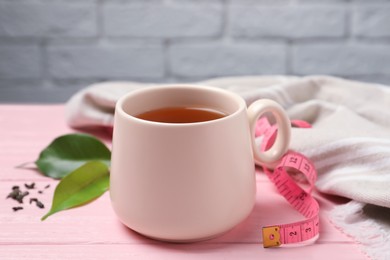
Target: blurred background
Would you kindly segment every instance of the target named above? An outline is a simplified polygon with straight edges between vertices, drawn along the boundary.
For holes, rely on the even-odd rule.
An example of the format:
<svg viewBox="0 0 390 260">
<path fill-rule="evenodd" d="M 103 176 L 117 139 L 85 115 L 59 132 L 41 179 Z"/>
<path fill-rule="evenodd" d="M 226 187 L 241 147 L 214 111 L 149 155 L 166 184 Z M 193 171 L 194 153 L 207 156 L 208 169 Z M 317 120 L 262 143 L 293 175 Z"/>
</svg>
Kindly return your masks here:
<svg viewBox="0 0 390 260">
<path fill-rule="evenodd" d="M 353 79 L 390 85 L 390 0 L 207 0 L 19 0 L 0 0 L 0 102 L 65 102 L 75 91 L 95 82 L 113 80 L 125 80 L 145 82 L 191 82 L 221 76 L 282 74 L 293 75 L 327 74 Z"/>
</svg>

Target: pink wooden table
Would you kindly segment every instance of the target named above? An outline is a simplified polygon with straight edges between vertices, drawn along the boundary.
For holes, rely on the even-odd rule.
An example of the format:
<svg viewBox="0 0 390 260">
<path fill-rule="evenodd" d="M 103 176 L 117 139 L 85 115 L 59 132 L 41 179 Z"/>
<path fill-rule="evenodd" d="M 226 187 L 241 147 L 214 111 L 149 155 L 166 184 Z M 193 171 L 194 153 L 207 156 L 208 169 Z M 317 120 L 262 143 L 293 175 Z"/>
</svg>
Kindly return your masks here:
<svg viewBox="0 0 390 260">
<path fill-rule="evenodd" d="M 326 214 L 336 202 L 317 194 L 321 208 L 321 235 L 316 243 L 305 246 L 285 248 L 263 249 L 261 242 L 261 226 L 287 222 L 301 219 L 276 192 L 264 175 L 257 173 L 257 202 L 252 213 L 245 221 L 229 232 L 219 238 L 192 244 L 171 244 L 147 239 L 125 227 L 119 222 L 111 208 L 109 197 L 107 193 L 89 205 L 58 213 L 41 223 L 40 218 L 49 209 L 56 181 L 43 176 L 34 169 L 18 169 L 14 167 L 22 163 L 34 161 L 41 150 L 57 136 L 75 131 L 66 126 L 64 119 L 64 105 L 0 105 L 0 259 L 153 259 L 211 259 L 215 258 L 228 259 L 368 259 L 360 251 L 354 242 L 339 231 L 327 220 Z M 24 188 L 24 183 L 35 182 L 39 189 L 50 183 L 51 187 L 39 195 L 36 188 L 23 204 L 24 210 L 13 212 L 12 207 L 19 205 L 15 200 L 5 199 L 14 184 Z M 45 204 L 45 209 L 40 209 L 32 204 L 28 204 L 28 199 L 35 196 Z M 95 134 L 104 136 L 104 132 Z"/>
</svg>

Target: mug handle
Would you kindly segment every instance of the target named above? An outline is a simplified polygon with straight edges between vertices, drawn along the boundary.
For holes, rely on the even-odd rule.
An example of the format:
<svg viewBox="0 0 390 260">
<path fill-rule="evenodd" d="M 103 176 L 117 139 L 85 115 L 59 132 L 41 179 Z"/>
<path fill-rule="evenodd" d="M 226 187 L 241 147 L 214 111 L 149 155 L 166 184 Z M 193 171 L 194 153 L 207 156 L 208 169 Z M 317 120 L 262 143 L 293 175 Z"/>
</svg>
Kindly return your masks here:
<svg viewBox="0 0 390 260">
<path fill-rule="evenodd" d="M 264 164 L 273 169 L 273 163 L 277 162 L 287 151 L 289 147 L 290 140 L 291 134 L 291 124 L 289 119 L 285 111 L 279 104 L 272 100 L 266 99 L 262 99 L 256 101 L 249 106 L 247 111 L 250 125 L 252 146 L 255 160 L 256 164 L 260 165 Z M 256 123 L 259 118 L 267 112 L 272 113 L 275 118 L 278 127 L 277 136 L 275 141 L 271 148 L 267 151 L 261 152 L 255 142 L 255 135 Z"/>
</svg>

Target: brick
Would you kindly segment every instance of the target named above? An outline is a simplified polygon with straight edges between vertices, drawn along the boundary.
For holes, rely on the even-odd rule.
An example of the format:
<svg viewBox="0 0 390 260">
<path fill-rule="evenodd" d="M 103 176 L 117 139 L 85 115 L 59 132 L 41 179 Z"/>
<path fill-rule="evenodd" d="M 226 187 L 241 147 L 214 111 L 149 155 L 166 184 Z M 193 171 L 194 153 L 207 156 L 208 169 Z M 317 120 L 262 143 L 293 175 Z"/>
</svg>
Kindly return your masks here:
<svg viewBox="0 0 390 260">
<path fill-rule="evenodd" d="M 31 81 L 23 83 L 17 82 L 6 82 L 9 84 L 5 87 L 2 87 L 2 83 L 0 80 L 0 103 L 5 103 L 62 103 L 66 102 L 69 98 L 81 88 L 72 87 L 66 88 L 58 88 L 43 86 L 48 83 L 40 82 L 31 82 Z M 81 87 L 87 86 L 86 84 Z"/>
<path fill-rule="evenodd" d="M 0 46 L 0 79 L 20 79 L 37 78 L 41 77 L 42 70 L 41 72 L 42 59 L 41 52 L 38 46 Z"/>
<path fill-rule="evenodd" d="M 305 3 L 312 4 L 319 4 L 323 5 L 325 1 L 327 5 L 329 3 L 335 4 L 333 3 L 344 3 L 349 1 L 351 0 L 325 0 L 327 1 L 321 0 L 230 0 L 231 3 L 236 4 L 240 4 L 263 5 L 292 5 L 307 4 Z M 361 1 L 365 1 L 367 0 L 363 0 Z"/>
<path fill-rule="evenodd" d="M 308 44 L 297 46 L 293 48 L 292 57 L 293 72 L 299 74 L 318 74 L 353 75 L 386 74 L 390 74 L 390 46 L 385 44 L 349 44 L 329 43 L 327 44 L 308 45 Z"/>
<path fill-rule="evenodd" d="M 375 83 L 384 85 L 389 88 L 390 88 L 390 74 L 386 75 L 370 75 L 352 76 L 348 77 L 349 79 L 366 82 L 371 83 Z"/>
<path fill-rule="evenodd" d="M 352 26 L 352 31 L 353 35 L 361 37 L 390 37 L 390 5 L 377 5 L 373 6 L 360 6 L 355 8 L 353 13 Z"/>
<path fill-rule="evenodd" d="M 291 3 L 291 0 L 230 0 L 230 1 L 234 6 L 235 4 L 242 5 L 286 5 Z"/>
<path fill-rule="evenodd" d="M 379 3 L 388 3 L 390 0 L 369 0 L 371 1 L 363 0 L 351 0 L 351 2 L 363 5 L 368 4 L 368 5 L 371 4 L 376 3 L 374 4 Z"/>
<path fill-rule="evenodd" d="M 257 6 L 232 5 L 230 9 L 231 27 L 231 32 L 234 37 L 279 37 L 297 39 L 317 37 L 342 37 L 345 33 L 346 12 L 342 6 L 274 6 L 270 7 L 257 5 Z"/>
<path fill-rule="evenodd" d="M 328 5 L 329 3 L 336 4 L 343 4 L 352 0 L 325 0 L 327 1 L 321 0 L 290 0 L 290 2 L 301 3 L 319 4 L 323 5 L 325 1 Z M 376 0 L 372 0 L 370 1 L 374 1 Z M 367 0 L 363 0 L 365 1 Z"/>
<path fill-rule="evenodd" d="M 137 78 L 161 78 L 164 74 L 164 58 L 163 51 L 161 46 L 135 46 L 113 45 L 108 45 L 100 46 L 91 45 L 87 46 L 53 46 L 48 49 L 49 61 L 49 67 L 50 73 L 53 77 L 61 79 L 68 78 L 128 78 L 132 77 Z"/>
<path fill-rule="evenodd" d="M 197 5 L 191 4 L 160 5 L 140 4 L 125 5 L 111 4 L 106 4 L 103 9 L 103 26 L 105 34 L 109 36 L 123 36 L 146 37 L 190 37 L 215 36 L 220 34 L 222 30 L 222 6 L 217 4 L 201 4 Z"/>
<path fill-rule="evenodd" d="M 217 43 L 205 44 L 178 44 L 171 47 L 169 52 L 171 64 L 172 73 L 177 76 L 196 77 L 203 77 L 254 74 L 277 74 L 286 72 L 285 58 L 286 54 L 285 46 L 281 44 L 240 44 L 230 45 Z"/>
<path fill-rule="evenodd" d="M 64 3 L 36 2 L 32 3 L 22 2 L 0 2 L 0 36 L 19 37 L 49 37 L 62 36 L 79 37 L 94 36 L 97 34 L 96 21 L 96 9 L 94 4 L 82 3 Z"/>
</svg>

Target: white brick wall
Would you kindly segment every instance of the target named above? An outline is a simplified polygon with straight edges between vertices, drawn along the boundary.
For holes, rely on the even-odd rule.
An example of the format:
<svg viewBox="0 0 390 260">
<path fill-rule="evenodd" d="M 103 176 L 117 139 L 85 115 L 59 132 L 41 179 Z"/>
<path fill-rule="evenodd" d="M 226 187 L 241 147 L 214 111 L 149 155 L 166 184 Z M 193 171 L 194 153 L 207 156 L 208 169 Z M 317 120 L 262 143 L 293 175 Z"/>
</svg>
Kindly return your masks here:
<svg viewBox="0 0 390 260">
<path fill-rule="evenodd" d="M 0 0 L 0 102 L 25 101 L 64 101 L 75 91 L 93 82 L 104 80 L 130 80 L 156 82 L 184 82 L 220 76 L 279 74 L 301 75 L 316 74 L 328 74 L 355 79 L 390 84 L 390 0 L 164 0 Z"/>
</svg>

